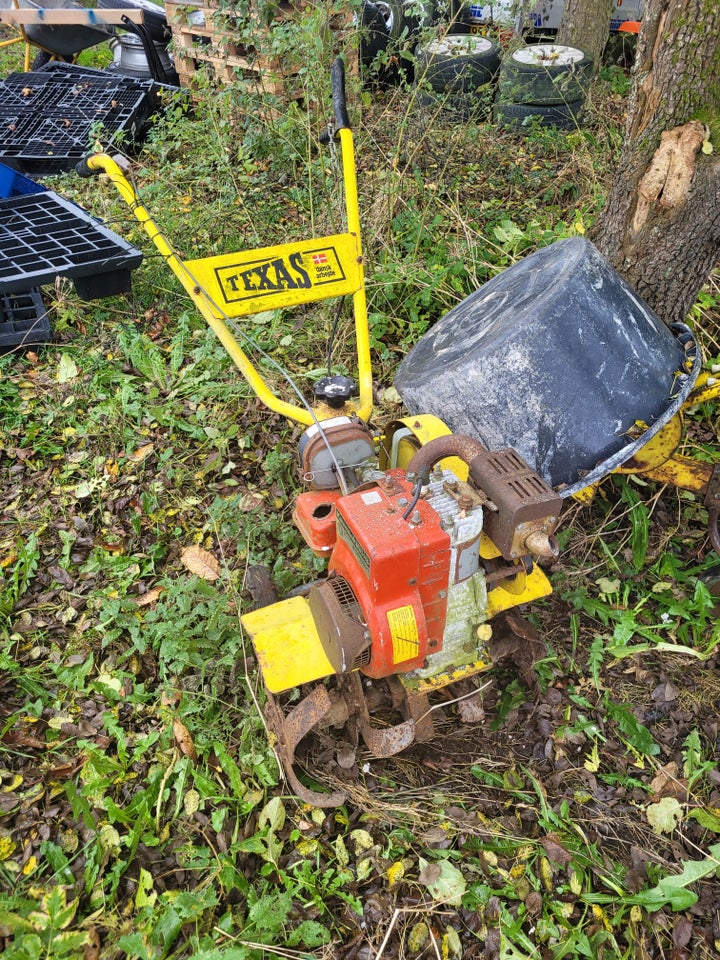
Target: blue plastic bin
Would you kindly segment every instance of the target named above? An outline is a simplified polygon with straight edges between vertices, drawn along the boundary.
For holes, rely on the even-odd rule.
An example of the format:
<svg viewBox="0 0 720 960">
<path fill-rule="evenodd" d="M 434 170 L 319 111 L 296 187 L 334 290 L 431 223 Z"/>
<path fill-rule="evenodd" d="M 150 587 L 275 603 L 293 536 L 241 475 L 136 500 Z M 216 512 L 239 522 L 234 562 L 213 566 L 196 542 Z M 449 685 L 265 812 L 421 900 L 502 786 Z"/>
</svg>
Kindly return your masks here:
<svg viewBox="0 0 720 960">
<path fill-rule="evenodd" d="M 7 198 L 16 196 L 33 194 L 45 191 L 47 188 L 0 162 L 0 198 Z"/>
</svg>

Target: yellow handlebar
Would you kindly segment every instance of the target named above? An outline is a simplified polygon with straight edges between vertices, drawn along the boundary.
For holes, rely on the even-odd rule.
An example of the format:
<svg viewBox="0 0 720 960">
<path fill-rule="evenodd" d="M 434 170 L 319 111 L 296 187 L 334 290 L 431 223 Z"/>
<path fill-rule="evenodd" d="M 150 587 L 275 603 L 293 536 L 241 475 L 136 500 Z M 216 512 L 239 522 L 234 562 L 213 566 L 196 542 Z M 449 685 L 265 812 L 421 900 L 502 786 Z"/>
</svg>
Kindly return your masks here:
<svg viewBox="0 0 720 960">
<path fill-rule="evenodd" d="M 372 376 L 369 341 L 352 132 L 345 126 L 338 131 L 342 151 L 343 173 L 348 233 L 330 237 L 187 262 L 180 259 L 141 202 L 133 186 L 116 160 L 102 153 L 89 156 L 84 163 L 88 172 L 104 172 L 114 185 L 222 344 L 258 398 L 271 410 L 306 426 L 341 413 L 321 406 L 316 410 L 283 401 L 273 392 L 235 339 L 228 322 L 232 317 L 245 316 L 265 308 L 315 301 L 351 292 L 353 297 L 360 402 L 348 406 L 361 420 L 368 421 L 372 414 Z M 287 264 L 292 265 L 303 282 L 290 282 L 291 289 L 283 288 L 281 281 L 267 296 L 267 303 L 259 306 L 257 297 L 238 292 L 238 278 L 246 276 L 248 263 L 258 263 L 258 257 L 276 267 L 276 276 L 288 276 Z M 318 248 L 322 250 L 322 274 L 316 265 Z"/>
</svg>

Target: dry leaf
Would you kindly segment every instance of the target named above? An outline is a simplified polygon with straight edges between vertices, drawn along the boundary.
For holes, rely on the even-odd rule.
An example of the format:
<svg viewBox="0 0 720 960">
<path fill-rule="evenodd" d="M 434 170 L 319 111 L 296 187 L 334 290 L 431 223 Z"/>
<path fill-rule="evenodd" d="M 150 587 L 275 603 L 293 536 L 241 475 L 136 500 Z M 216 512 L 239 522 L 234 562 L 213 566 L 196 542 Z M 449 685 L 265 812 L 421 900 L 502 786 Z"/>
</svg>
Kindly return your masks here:
<svg viewBox="0 0 720 960">
<path fill-rule="evenodd" d="M 98 960 L 101 948 L 101 941 L 96 927 L 92 927 L 87 934 L 87 942 L 84 949 L 83 960 Z"/>
<path fill-rule="evenodd" d="M 154 443 L 148 443 L 139 447 L 134 451 L 128 455 L 128 460 L 134 463 L 141 463 L 154 452 Z"/>
<path fill-rule="evenodd" d="M 182 697 L 182 692 L 178 690 L 173 690 L 171 691 L 162 691 L 160 701 L 161 707 L 176 707 L 181 703 Z"/>
<path fill-rule="evenodd" d="M 175 719 L 173 723 L 173 734 L 177 745 L 181 753 L 193 761 L 197 760 L 197 752 L 191 735 L 188 729 L 179 719 Z"/>
<path fill-rule="evenodd" d="M 156 587 L 149 590 L 137 598 L 136 603 L 138 607 L 143 607 L 151 604 L 157 601 L 166 588 L 162 587 Z"/>
<path fill-rule="evenodd" d="M 572 855 L 560 841 L 557 835 L 553 833 L 549 833 L 541 841 L 549 861 L 561 867 L 566 867 L 572 858 Z"/>
<path fill-rule="evenodd" d="M 186 568 L 192 573 L 206 580 L 211 581 L 217 580 L 220 575 L 220 565 L 216 558 L 208 551 L 198 545 L 192 545 L 183 550 L 181 556 L 181 561 Z"/>
</svg>

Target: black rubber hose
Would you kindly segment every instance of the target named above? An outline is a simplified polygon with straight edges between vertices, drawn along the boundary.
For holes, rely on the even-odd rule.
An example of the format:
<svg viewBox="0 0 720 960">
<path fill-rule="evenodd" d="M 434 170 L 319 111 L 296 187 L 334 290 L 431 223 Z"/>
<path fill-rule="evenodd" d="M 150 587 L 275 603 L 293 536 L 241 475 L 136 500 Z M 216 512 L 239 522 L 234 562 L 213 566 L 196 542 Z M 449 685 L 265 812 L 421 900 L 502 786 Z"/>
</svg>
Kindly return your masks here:
<svg viewBox="0 0 720 960">
<path fill-rule="evenodd" d="M 432 468 L 441 460 L 447 457 L 456 456 L 469 465 L 476 456 L 482 452 L 486 451 L 486 447 L 477 439 L 461 434 L 449 434 L 430 441 L 421 448 L 413 457 L 407 467 L 407 472 L 418 473 L 422 467 Z"/>
<path fill-rule="evenodd" d="M 342 58 L 338 57 L 334 62 L 331 69 L 331 74 L 332 96 L 336 130 L 345 129 L 350 129 L 350 123 L 347 109 L 345 93 L 345 67 Z"/>
<path fill-rule="evenodd" d="M 135 24 L 126 16 L 122 17 L 123 26 L 130 32 L 137 36 L 141 41 L 150 72 L 153 80 L 160 83 L 168 84 L 171 82 L 158 54 L 153 40 L 149 30 L 142 24 Z"/>
<path fill-rule="evenodd" d="M 412 499 L 408 506 L 402 515 L 402 520 L 407 520 L 415 508 L 420 497 L 423 486 L 428 483 L 430 475 L 429 467 L 423 466 L 419 469 Z"/>
</svg>

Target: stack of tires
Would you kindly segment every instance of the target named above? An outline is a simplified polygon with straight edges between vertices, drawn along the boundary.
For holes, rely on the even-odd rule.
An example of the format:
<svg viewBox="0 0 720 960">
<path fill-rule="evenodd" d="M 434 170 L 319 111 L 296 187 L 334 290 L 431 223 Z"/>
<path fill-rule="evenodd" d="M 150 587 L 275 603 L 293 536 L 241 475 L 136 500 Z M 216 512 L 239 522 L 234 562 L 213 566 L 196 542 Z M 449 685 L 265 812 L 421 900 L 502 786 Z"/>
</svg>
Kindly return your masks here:
<svg viewBox="0 0 720 960">
<path fill-rule="evenodd" d="M 525 130 L 537 124 L 563 129 L 576 129 L 579 125 L 593 71 L 592 59 L 575 47 L 553 44 L 539 44 L 518 48 L 505 56 L 500 71 L 493 117 L 498 125 L 515 130 Z"/>
<path fill-rule="evenodd" d="M 449 34 L 419 45 L 415 53 L 415 80 L 418 104 L 446 110 L 457 120 L 486 119 L 491 115 L 496 80 L 500 68 L 501 50 L 499 43 L 482 36 L 467 34 Z"/>
</svg>

